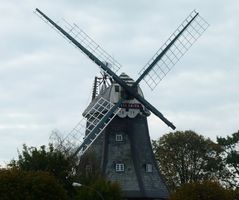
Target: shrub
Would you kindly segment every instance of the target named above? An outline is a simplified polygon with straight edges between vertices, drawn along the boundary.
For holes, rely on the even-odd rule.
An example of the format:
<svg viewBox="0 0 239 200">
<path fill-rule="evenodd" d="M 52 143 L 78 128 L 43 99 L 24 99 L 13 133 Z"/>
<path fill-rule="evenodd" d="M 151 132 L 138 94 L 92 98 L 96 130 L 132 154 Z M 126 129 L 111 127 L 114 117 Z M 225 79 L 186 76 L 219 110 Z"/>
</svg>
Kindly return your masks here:
<svg viewBox="0 0 239 200">
<path fill-rule="evenodd" d="M 0 199 L 3 200 L 60 200 L 67 200 L 66 190 L 61 186 L 55 178 L 55 177 L 46 172 L 36 171 L 28 171 L 28 172 L 15 169 L 0 169 Z"/>
<path fill-rule="evenodd" d="M 170 200 L 234 200 L 236 197 L 235 191 L 227 189 L 224 188 L 219 184 L 215 182 L 205 181 L 201 183 L 187 183 L 180 187 L 171 195 Z"/>
</svg>

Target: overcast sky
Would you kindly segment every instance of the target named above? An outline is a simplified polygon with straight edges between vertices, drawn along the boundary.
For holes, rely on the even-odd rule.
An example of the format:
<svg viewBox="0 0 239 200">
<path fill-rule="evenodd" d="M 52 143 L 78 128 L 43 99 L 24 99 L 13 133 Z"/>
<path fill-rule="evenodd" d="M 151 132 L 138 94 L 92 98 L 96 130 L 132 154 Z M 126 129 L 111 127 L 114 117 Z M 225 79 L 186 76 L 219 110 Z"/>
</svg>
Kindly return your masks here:
<svg viewBox="0 0 239 200">
<path fill-rule="evenodd" d="M 21 149 L 23 142 L 30 146 L 36 146 L 47 144 L 52 130 L 57 129 L 63 133 L 67 133 L 82 118 L 81 113 L 88 104 L 91 97 L 93 78 L 99 71 L 98 67 L 71 45 L 33 13 L 36 6 L 57 22 L 61 17 L 75 23 L 96 41 L 124 67 L 119 72 L 125 72 L 133 78 L 137 79 L 139 71 L 170 35 L 192 10 L 196 9 L 210 24 L 209 28 L 158 86 L 153 92 L 142 83 L 141 85 L 146 99 L 156 107 L 171 121 L 175 124 L 178 130 L 186 130 L 190 129 L 214 140 L 218 136 L 225 136 L 239 130 L 239 89 L 238 85 L 239 65 L 239 0 L 212 0 L 208 1 L 196 0 L 133 0 L 129 1 L 109 0 L 77 0 L 59 0 L 55 1 L 39 0 L 13 0 L 0 0 L 0 114 L 0 165 L 17 156 L 17 149 Z M 152 114 L 149 120 L 151 138 L 155 139 L 172 130 Z"/>
</svg>

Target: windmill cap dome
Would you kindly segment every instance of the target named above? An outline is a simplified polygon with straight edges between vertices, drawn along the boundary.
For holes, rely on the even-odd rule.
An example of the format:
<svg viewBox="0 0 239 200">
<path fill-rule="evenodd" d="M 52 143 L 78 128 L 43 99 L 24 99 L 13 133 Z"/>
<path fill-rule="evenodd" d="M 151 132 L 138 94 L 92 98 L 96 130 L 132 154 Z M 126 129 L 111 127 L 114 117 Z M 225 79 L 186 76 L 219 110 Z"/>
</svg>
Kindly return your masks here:
<svg viewBox="0 0 239 200">
<path fill-rule="evenodd" d="M 121 73 L 119 77 L 128 85 L 131 86 L 135 83 L 135 81 L 125 73 Z"/>
</svg>

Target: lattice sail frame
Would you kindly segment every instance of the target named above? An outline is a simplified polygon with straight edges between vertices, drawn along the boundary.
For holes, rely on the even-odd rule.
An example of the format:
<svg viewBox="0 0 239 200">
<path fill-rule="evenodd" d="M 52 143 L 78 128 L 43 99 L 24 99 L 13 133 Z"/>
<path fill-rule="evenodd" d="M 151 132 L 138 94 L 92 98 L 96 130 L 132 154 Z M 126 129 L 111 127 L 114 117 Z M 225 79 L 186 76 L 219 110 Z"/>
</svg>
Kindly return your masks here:
<svg viewBox="0 0 239 200">
<path fill-rule="evenodd" d="M 150 88 L 152 91 L 158 84 L 167 74 L 180 59 L 196 41 L 208 27 L 209 25 L 195 10 L 190 13 L 190 14 L 169 38 L 156 53 L 141 70 L 138 75 L 140 75 L 144 72 L 155 59 L 168 45 L 175 37 L 188 23 L 191 20 L 195 17 L 195 18 L 191 23 L 181 35 L 157 63 L 154 67 L 143 79 Z"/>
<path fill-rule="evenodd" d="M 61 27 L 65 30 L 75 39 L 83 46 L 98 58 L 109 67 L 112 71 L 116 72 L 121 68 L 121 64 L 118 62 L 109 54 L 98 44 L 89 36 L 81 29 L 75 23 L 71 24 L 64 19 L 62 19 L 56 24 Z M 57 32 L 72 45 L 82 52 L 77 46 L 76 46 L 64 35 L 44 18 L 41 14 L 35 11 L 34 13 L 52 28 Z"/>
<path fill-rule="evenodd" d="M 69 133 L 64 139 L 60 145 L 64 147 L 69 147 L 74 151 L 82 144 L 84 140 L 89 139 L 89 142 L 85 144 L 79 152 L 81 156 L 97 138 L 101 133 L 117 114 L 120 110 L 120 108 L 116 109 L 116 110 L 108 120 L 100 127 L 100 131 L 92 136 L 92 132 L 106 114 L 110 112 L 111 108 L 115 105 L 110 102 L 102 97 L 97 100 L 97 101 L 93 106 L 84 116 L 85 116 Z M 89 135 L 92 138 L 88 138 Z"/>
</svg>

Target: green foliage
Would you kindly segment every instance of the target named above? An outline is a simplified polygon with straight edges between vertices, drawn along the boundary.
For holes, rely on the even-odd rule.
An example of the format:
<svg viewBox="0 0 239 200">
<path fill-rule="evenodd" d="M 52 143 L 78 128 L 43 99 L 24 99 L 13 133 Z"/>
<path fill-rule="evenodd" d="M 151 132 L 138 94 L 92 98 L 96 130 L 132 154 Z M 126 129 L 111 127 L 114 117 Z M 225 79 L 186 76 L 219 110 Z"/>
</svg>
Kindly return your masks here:
<svg viewBox="0 0 239 200">
<path fill-rule="evenodd" d="M 76 189 L 77 191 L 75 199 L 76 200 L 80 199 L 81 200 L 93 200 L 91 199 L 98 200 L 102 200 L 101 196 L 106 200 L 122 200 L 122 192 L 120 186 L 116 183 L 112 183 L 102 178 L 98 178 L 95 182 L 89 185 L 85 186 L 84 185 L 79 188 Z"/>
<path fill-rule="evenodd" d="M 70 193 L 72 188 L 71 186 L 72 180 L 73 168 L 75 164 L 74 159 L 64 154 L 60 151 L 59 150 L 54 148 L 52 144 L 49 144 L 48 148 L 47 149 L 45 145 L 41 146 L 38 150 L 36 147 L 28 147 L 25 145 L 23 145 L 23 149 L 21 153 L 19 153 L 18 160 L 14 160 L 8 165 L 11 167 L 16 168 L 20 170 L 27 171 L 43 171 L 48 172 L 55 176 L 61 184 L 63 184 L 66 189 L 67 189 Z"/>
<path fill-rule="evenodd" d="M 22 173 L 32 173 L 42 171 L 46 172 L 54 176 L 63 187 L 68 192 L 68 196 L 72 199 L 92 199 L 97 200 L 99 196 L 96 191 L 99 191 L 103 195 L 105 199 L 113 200 L 117 200 L 121 199 L 121 190 L 118 184 L 109 182 L 103 179 L 101 176 L 99 164 L 96 159 L 94 155 L 89 153 L 84 155 L 81 159 L 80 165 L 78 162 L 78 157 L 73 158 L 70 154 L 69 148 L 65 149 L 67 151 L 62 151 L 59 149 L 55 148 L 50 143 L 47 149 L 46 146 L 41 146 L 40 148 L 30 147 L 23 145 L 23 149 L 21 153 L 19 153 L 18 160 L 13 160 L 9 165 L 12 169 L 12 171 L 18 171 Z M 89 185 L 89 187 L 85 186 L 81 188 L 77 189 L 72 187 L 72 182 L 79 182 L 85 185 Z M 18 191 L 20 193 L 24 192 L 23 188 L 20 187 Z M 52 199 L 47 197 L 43 199 Z"/>
<path fill-rule="evenodd" d="M 0 199 L 3 200 L 60 200 L 67 200 L 66 192 L 62 186 L 58 182 L 55 177 L 46 172 L 36 171 L 38 172 L 28 171 L 28 172 L 15 169 L 2 169 L 0 172 Z"/>
<path fill-rule="evenodd" d="M 224 188 L 217 183 L 216 182 L 204 181 L 206 182 L 198 183 L 187 183 L 180 187 L 171 195 L 170 200 L 234 200 L 238 199 L 238 197 L 236 191 L 231 190 L 227 189 Z"/>
<path fill-rule="evenodd" d="M 239 131 L 237 132 L 232 134 L 232 136 L 227 136 L 226 138 L 220 137 L 216 138 L 218 143 L 223 149 L 224 150 L 222 156 L 224 160 L 223 160 L 225 165 L 230 169 L 230 173 L 231 179 L 227 181 L 232 187 L 239 187 L 239 145 Z"/>
<path fill-rule="evenodd" d="M 153 148 L 155 155 L 156 159 L 159 163 L 159 167 L 166 180 L 166 182 L 170 189 L 174 190 L 176 187 L 186 183 L 192 182 L 196 182 L 211 179 L 215 179 L 219 171 L 223 170 L 223 166 L 221 163 L 221 159 L 219 155 L 222 149 L 217 144 L 213 143 L 210 139 L 206 139 L 202 136 L 192 131 L 178 131 L 176 132 L 163 135 L 160 139 L 156 141 L 152 141 Z"/>
</svg>

